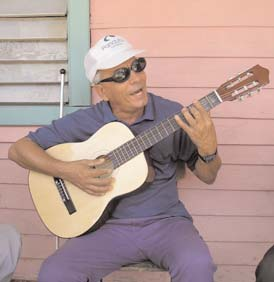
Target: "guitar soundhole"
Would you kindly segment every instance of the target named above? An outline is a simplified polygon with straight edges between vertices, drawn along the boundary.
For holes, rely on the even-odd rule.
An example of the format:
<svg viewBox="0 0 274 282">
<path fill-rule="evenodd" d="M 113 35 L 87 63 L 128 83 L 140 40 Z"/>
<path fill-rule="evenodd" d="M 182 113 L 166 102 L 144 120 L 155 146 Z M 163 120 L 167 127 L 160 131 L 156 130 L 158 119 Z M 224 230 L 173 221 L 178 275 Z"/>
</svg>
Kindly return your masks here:
<svg viewBox="0 0 274 282">
<path fill-rule="evenodd" d="M 60 196 L 62 201 L 64 204 L 69 214 L 72 214 L 76 212 L 76 209 L 72 200 L 70 197 L 69 193 L 66 187 L 64 180 L 60 178 L 54 177 L 54 181 Z"/>
</svg>

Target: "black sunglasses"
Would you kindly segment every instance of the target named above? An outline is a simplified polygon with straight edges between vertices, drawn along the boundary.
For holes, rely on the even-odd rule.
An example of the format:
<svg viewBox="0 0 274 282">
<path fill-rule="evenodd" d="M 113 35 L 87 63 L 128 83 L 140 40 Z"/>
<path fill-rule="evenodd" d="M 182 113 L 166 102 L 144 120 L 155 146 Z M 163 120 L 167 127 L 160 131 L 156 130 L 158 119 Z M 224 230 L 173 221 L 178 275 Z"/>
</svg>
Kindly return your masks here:
<svg viewBox="0 0 274 282">
<path fill-rule="evenodd" d="M 145 58 L 141 57 L 136 59 L 132 62 L 130 69 L 129 67 L 120 68 L 114 71 L 112 77 L 106 78 L 98 82 L 97 83 L 97 84 L 105 82 L 111 82 L 113 81 L 118 83 L 122 83 L 128 80 L 130 76 L 131 70 L 138 73 L 144 70 L 146 66 L 146 62 Z"/>
</svg>

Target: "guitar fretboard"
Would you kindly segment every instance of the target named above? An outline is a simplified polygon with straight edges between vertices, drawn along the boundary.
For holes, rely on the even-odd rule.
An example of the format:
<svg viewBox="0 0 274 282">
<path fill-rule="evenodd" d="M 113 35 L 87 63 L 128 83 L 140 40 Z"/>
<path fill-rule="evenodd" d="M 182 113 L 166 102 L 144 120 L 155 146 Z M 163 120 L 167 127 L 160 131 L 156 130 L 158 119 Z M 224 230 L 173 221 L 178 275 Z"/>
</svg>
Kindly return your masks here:
<svg viewBox="0 0 274 282">
<path fill-rule="evenodd" d="M 127 142 L 110 152 L 107 156 L 107 158 L 111 159 L 115 169 L 125 163 L 139 154 L 170 135 L 176 131 L 180 129 L 180 128 L 173 116 L 177 114 L 184 122 L 187 122 L 181 112 L 177 112 L 171 116 L 152 127 L 146 130 Z M 210 110 L 222 102 L 216 91 L 214 91 L 199 100 L 199 101 L 206 111 L 210 111 Z M 188 108 L 193 107 L 193 103 L 187 107 Z"/>
</svg>

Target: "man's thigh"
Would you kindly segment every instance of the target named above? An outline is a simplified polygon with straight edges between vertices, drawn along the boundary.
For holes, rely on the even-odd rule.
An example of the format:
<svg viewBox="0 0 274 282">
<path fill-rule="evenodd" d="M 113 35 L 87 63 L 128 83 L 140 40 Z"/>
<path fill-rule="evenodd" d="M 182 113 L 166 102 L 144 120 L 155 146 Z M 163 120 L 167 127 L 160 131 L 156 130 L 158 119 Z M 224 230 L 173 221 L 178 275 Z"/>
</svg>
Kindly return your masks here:
<svg viewBox="0 0 274 282">
<path fill-rule="evenodd" d="M 131 240 L 131 233 L 132 231 L 130 225 L 106 224 L 98 230 L 83 236 L 67 240 L 65 244 L 44 262 L 40 272 L 39 281 L 88 281 L 97 281 L 112 272 L 120 268 L 122 265 L 139 261 L 143 259 L 143 255 L 136 247 Z"/>
<path fill-rule="evenodd" d="M 169 217 L 171 218 L 162 219 L 150 225 L 145 233 L 143 233 L 146 238 L 142 237 L 142 235 L 138 236 L 138 241 L 144 250 L 145 254 L 155 263 L 161 267 L 168 269 L 177 264 L 185 265 L 189 262 L 198 260 L 199 259 L 204 259 L 213 262 L 207 246 L 190 220 L 183 217 Z"/>
</svg>

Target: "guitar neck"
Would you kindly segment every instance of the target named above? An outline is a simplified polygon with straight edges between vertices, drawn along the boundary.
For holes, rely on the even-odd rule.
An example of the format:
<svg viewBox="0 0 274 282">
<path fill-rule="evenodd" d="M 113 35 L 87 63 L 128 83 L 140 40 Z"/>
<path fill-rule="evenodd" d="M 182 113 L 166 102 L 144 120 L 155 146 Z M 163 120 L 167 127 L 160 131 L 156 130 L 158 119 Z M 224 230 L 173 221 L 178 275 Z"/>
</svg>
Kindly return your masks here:
<svg viewBox="0 0 274 282">
<path fill-rule="evenodd" d="M 114 168 L 116 168 L 120 166 L 136 156 L 142 152 L 143 152 L 162 140 L 170 135 L 176 131 L 180 129 L 173 115 L 178 115 L 183 121 L 187 122 L 182 113 L 178 112 L 171 116 L 152 127 L 146 130 L 132 139 L 117 148 L 108 154 L 107 157 L 112 160 Z M 200 99 L 199 101 L 206 111 L 209 111 L 216 106 L 223 102 L 222 100 L 216 91 L 213 91 L 206 96 Z M 187 107 L 188 108 L 193 107 L 193 103 Z"/>
</svg>

